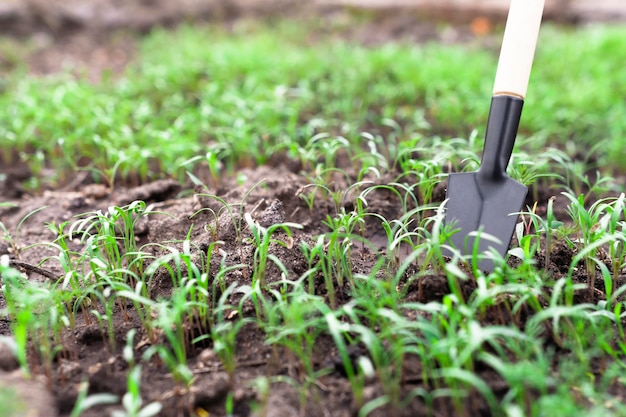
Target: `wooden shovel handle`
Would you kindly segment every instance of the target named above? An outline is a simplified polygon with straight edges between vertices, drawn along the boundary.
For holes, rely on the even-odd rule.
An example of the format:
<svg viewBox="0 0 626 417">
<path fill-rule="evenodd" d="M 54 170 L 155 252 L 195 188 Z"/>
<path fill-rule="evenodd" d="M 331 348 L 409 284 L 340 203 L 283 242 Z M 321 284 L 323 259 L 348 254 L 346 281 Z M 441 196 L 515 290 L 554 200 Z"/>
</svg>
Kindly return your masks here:
<svg viewBox="0 0 626 417">
<path fill-rule="evenodd" d="M 545 0 L 512 0 L 510 6 L 504 34 L 494 86 L 493 95 L 507 95 L 525 99 L 533 60 L 541 22 Z"/>
</svg>

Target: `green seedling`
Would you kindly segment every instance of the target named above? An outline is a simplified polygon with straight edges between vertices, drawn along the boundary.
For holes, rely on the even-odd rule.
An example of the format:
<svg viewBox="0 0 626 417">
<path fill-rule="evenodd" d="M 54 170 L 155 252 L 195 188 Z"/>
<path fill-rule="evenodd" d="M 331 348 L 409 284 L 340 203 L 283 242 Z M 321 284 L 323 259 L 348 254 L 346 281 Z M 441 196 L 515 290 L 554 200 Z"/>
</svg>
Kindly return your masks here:
<svg viewBox="0 0 626 417">
<path fill-rule="evenodd" d="M 336 313 L 334 313 L 329 309 L 322 306 L 322 312 L 326 321 L 329 333 L 332 337 L 341 359 L 347 377 L 350 382 L 356 405 L 360 408 L 364 403 L 364 379 L 359 374 L 359 369 L 355 369 L 352 363 L 346 341 L 350 327 L 347 323 L 342 323 L 338 318 Z"/>
<path fill-rule="evenodd" d="M 413 191 L 415 187 L 414 185 L 408 185 L 396 182 L 391 182 L 393 183 L 378 185 L 374 185 L 367 187 L 360 193 L 359 198 L 367 201 L 370 193 L 383 192 L 389 192 L 398 198 L 401 205 L 402 213 L 407 213 L 413 208 L 419 206 L 418 198 Z"/>
<path fill-rule="evenodd" d="M 315 294 L 315 279 L 317 275 L 323 268 L 321 264 L 324 260 L 325 243 L 323 236 L 319 236 L 315 242 L 311 242 L 311 245 L 307 242 L 303 240 L 300 243 L 300 249 L 307 262 L 308 268 L 304 275 L 307 277 L 308 284 L 307 286 L 309 294 Z"/>
<path fill-rule="evenodd" d="M 538 200 L 539 185 L 549 181 L 552 182 L 556 181 L 567 184 L 562 175 L 556 172 L 553 161 L 558 160 L 562 154 L 561 151 L 555 148 L 548 147 L 547 149 L 543 149 L 539 152 L 533 152 L 532 156 L 522 150 L 516 150 L 511 157 L 510 177 L 530 188 L 534 201 Z M 538 142 L 546 142 L 547 139 L 540 137 L 532 137 L 518 139 L 520 149 L 531 147 Z"/>
<path fill-rule="evenodd" d="M 326 243 L 325 266 L 324 273 L 327 288 L 334 285 L 333 281 L 336 280 L 339 288 L 343 287 L 345 282 L 353 285 L 352 266 L 352 236 L 357 237 L 353 233 L 358 224 L 358 217 L 352 213 L 349 214 L 344 211 L 333 218 L 328 215 L 324 225 L 331 230 L 325 236 Z M 328 292 L 333 293 L 334 291 Z"/>
<path fill-rule="evenodd" d="M 52 369 L 52 363 L 58 351 L 62 349 L 62 329 L 69 326 L 69 320 L 61 307 L 64 304 L 57 302 L 61 298 L 54 293 L 58 290 L 48 288 L 45 286 L 30 282 L 23 277 L 20 272 L 8 266 L 8 259 L 5 255 L 0 261 L 0 275 L 3 281 L 2 290 L 6 304 L 4 315 L 11 320 L 11 325 L 16 345 L 15 353 L 22 370 L 26 375 L 30 377 L 29 350 L 29 341 L 32 341 L 35 354 L 32 359 L 38 359 L 42 365 L 47 376 L 51 379 Z"/>
<path fill-rule="evenodd" d="M 307 184 L 296 191 L 296 196 L 300 198 L 304 201 L 308 208 L 310 213 L 313 213 L 314 208 L 317 196 L 318 189 L 317 185 L 313 184 Z M 304 191 L 308 189 L 310 191 Z"/>
<path fill-rule="evenodd" d="M 228 143 L 216 143 L 205 153 L 204 157 L 200 156 L 196 156 L 182 163 L 181 166 L 185 167 L 188 177 L 197 185 L 205 186 L 200 179 L 195 176 L 190 168 L 195 168 L 198 162 L 204 162 L 209 171 L 212 186 L 216 188 L 220 187 L 220 175 L 223 165 L 222 160 L 226 159 L 231 156 L 232 150 Z"/>
<path fill-rule="evenodd" d="M 310 149 L 306 154 L 311 158 L 308 162 L 316 164 L 321 161 L 323 172 L 330 173 L 337 165 L 337 160 L 341 152 L 348 152 L 348 158 L 350 157 L 349 153 L 351 148 L 350 142 L 345 138 L 340 136 L 336 137 L 332 137 L 326 133 L 319 133 L 321 134 L 314 135 L 308 142 L 305 149 Z"/>
<path fill-rule="evenodd" d="M 10 267 L 7 256 L 3 256 L 0 260 L 0 271 L 4 284 L 2 288 L 5 298 L 6 305 L 5 314 L 16 319 L 13 324 L 17 325 L 20 329 L 21 341 L 25 343 L 29 331 L 33 339 L 39 338 L 37 345 L 45 365 L 49 365 L 48 361 L 52 360 L 57 349 L 61 347 L 63 329 L 70 325 L 66 307 L 71 295 L 59 290 L 53 286 L 28 281 L 20 272 Z"/>
<path fill-rule="evenodd" d="M 130 367 L 127 378 L 127 392 L 123 395 L 122 400 L 123 410 L 116 410 L 112 412 L 111 417 L 152 417 L 158 415 L 162 409 L 162 404 L 158 402 L 152 402 L 145 405 L 141 395 L 141 366 L 135 363 L 134 354 L 134 349 L 133 342 L 135 332 L 133 328 L 127 335 L 127 344 L 124 350 L 124 358 L 128 363 Z"/>
<path fill-rule="evenodd" d="M 215 220 L 213 225 L 208 225 L 206 226 L 213 236 L 218 237 L 220 232 L 218 219 L 225 209 L 231 220 L 236 238 L 236 243 L 239 248 L 243 240 L 243 231 L 245 224 L 244 215 L 246 202 L 255 189 L 260 186 L 265 182 L 264 178 L 255 184 L 244 194 L 240 203 L 234 204 L 230 204 L 223 199 L 215 195 L 202 193 L 197 194 L 197 197 L 202 197 L 212 199 L 219 203 L 221 206 L 216 215 L 213 216 Z M 199 209 L 194 215 L 204 210 L 205 209 Z M 200 185 L 206 188 L 203 184 L 199 183 L 195 185 Z"/>
<path fill-rule="evenodd" d="M 119 153 L 117 157 L 115 158 L 112 166 L 97 168 L 99 167 L 92 167 L 88 168 L 97 183 L 105 183 L 111 193 L 115 191 L 115 181 L 118 176 L 121 167 L 125 165 L 130 165 L 130 161 L 125 153 Z M 145 170 L 140 170 L 139 173 L 141 179 L 145 181 L 147 177 Z"/>
<path fill-rule="evenodd" d="M 254 379 L 250 382 L 250 386 L 254 388 L 257 394 L 257 401 L 252 402 L 252 410 L 260 417 L 268 417 L 268 405 L 270 393 L 270 389 L 271 383 L 268 377 L 264 376 L 261 376 Z"/>
<path fill-rule="evenodd" d="M 424 213 L 433 210 L 434 206 L 427 205 L 425 206 L 419 206 L 407 212 L 399 219 L 395 219 L 388 223 L 384 218 L 382 224 L 385 231 L 388 243 L 387 253 L 393 255 L 396 263 L 398 262 L 403 248 L 406 256 L 411 256 L 412 253 L 419 252 L 423 252 L 427 247 L 423 245 L 430 243 L 427 239 L 430 233 L 424 226 L 431 221 L 426 216 L 426 220 L 421 220 L 425 217 Z M 422 264 L 424 270 L 429 264 Z M 447 228 L 445 233 L 450 233 Z M 417 257 L 412 258 L 417 262 Z"/>
<path fill-rule="evenodd" d="M 0 231 L 2 234 L 1 239 L 7 241 L 9 244 L 12 252 L 15 256 L 19 258 L 20 252 L 22 248 L 20 244 L 20 234 L 25 222 L 29 219 L 47 208 L 45 206 L 36 209 L 30 212 L 23 217 L 19 222 L 14 233 L 11 233 L 0 220 Z M 13 204 L 7 203 L 3 203 L 4 206 L 14 206 Z"/>
<path fill-rule="evenodd" d="M 303 284 L 306 274 L 296 281 L 284 279 L 275 283 L 270 291 L 272 298 L 271 308 L 268 312 L 268 318 L 265 329 L 268 335 L 267 344 L 281 344 L 299 359 L 299 365 L 291 366 L 292 370 L 297 370 L 300 379 L 310 379 L 315 377 L 314 366 L 314 350 L 317 338 L 324 330 L 323 320 L 319 313 L 320 307 L 323 303 L 323 298 L 306 292 Z"/>
<path fill-rule="evenodd" d="M 432 203 L 432 198 L 435 187 L 443 180 L 446 174 L 442 172 L 442 161 L 433 158 L 428 160 L 412 160 L 406 163 L 403 173 L 403 177 L 412 179 L 413 185 L 410 189 L 415 189 L 415 193 L 420 204 L 428 204 Z M 400 181 L 399 177 L 396 181 Z"/>
<path fill-rule="evenodd" d="M 359 136 L 367 142 L 364 147 L 366 150 L 353 156 L 352 159 L 353 164 L 357 164 L 357 168 L 361 171 L 375 170 L 378 174 L 377 177 L 380 177 L 380 172 L 388 172 L 390 167 L 390 158 L 382 154 L 381 149 L 389 147 L 381 135 L 374 135 L 368 132 L 364 132 Z M 389 138 L 389 145 L 393 146 L 393 139 Z M 391 152 L 395 152 L 392 149 Z"/>
<path fill-rule="evenodd" d="M 78 274 L 80 267 L 81 253 L 70 249 L 68 242 L 71 238 L 71 237 L 65 230 L 70 223 L 68 220 L 59 224 L 53 223 L 47 223 L 46 226 L 56 237 L 54 241 L 49 244 L 49 247 L 57 250 L 58 254 L 55 258 L 61 266 L 65 274 L 64 278 L 65 286 L 69 283 L 80 285 Z M 83 269 L 82 274 L 86 273 Z"/>
<path fill-rule="evenodd" d="M 595 294 L 596 266 L 599 262 L 596 256 L 597 251 L 604 245 L 609 244 L 615 244 L 623 240 L 622 234 L 614 233 L 610 233 L 609 226 L 612 230 L 616 230 L 618 218 L 611 207 L 615 202 L 610 199 L 600 199 L 593 204 L 587 209 L 584 204 L 584 197 L 582 194 L 577 198 L 568 193 L 563 193 L 570 201 L 567 211 L 574 222 L 578 227 L 578 237 L 574 240 L 580 247 L 579 252 L 572 261 L 572 266 L 581 261 L 584 261 L 588 277 L 588 286 L 589 296 L 593 301 Z M 570 268 L 570 276 L 572 269 Z"/>
<path fill-rule="evenodd" d="M 103 405 L 117 404 L 120 398 L 116 395 L 105 393 L 100 393 L 88 395 L 89 386 L 88 382 L 83 382 L 79 384 L 78 395 L 69 417 L 79 417 L 88 409 L 96 406 Z"/>
<path fill-rule="evenodd" d="M 555 163 L 557 169 L 563 172 L 562 177 L 563 184 L 571 195 L 579 195 L 584 194 L 584 202 L 587 203 L 590 198 L 600 196 L 606 194 L 611 188 L 611 183 L 615 182 L 611 176 L 604 172 L 594 171 L 594 164 L 590 161 L 596 157 L 603 144 L 602 140 L 593 146 L 582 157 L 572 158 L 567 153 L 559 151 L 555 149 L 550 149 L 548 155 Z M 571 142 L 567 144 L 571 147 Z"/>
<path fill-rule="evenodd" d="M 244 219 L 252 235 L 250 242 L 255 247 L 254 256 L 254 269 L 252 277 L 252 286 L 258 281 L 261 288 L 266 288 L 266 272 L 268 261 L 270 260 L 277 264 L 281 263 L 276 257 L 269 253 L 271 244 L 277 244 L 290 249 L 293 246 L 292 229 L 303 229 L 302 225 L 294 223 L 279 223 L 264 227 L 254 220 L 249 213 L 244 213 Z M 275 238 L 274 235 L 280 231 L 284 232 L 286 236 L 285 240 Z"/>
<path fill-rule="evenodd" d="M 261 324 L 267 335 L 266 343 L 275 346 L 284 346 L 284 353 L 288 361 L 288 372 L 295 381 L 299 381 L 301 385 L 299 389 L 301 412 L 305 410 L 311 387 L 319 377 L 326 373 L 326 370 L 316 371 L 314 363 L 314 351 L 317 339 L 326 329 L 324 320 L 320 313 L 320 308 L 324 303 L 321 297 L 309 294 L 305 289 L 303 282 L 305 275 L 296 281 L 290 281 L 286 279 L 275 283 L 270 291 L 272 299 L 271 304 L 267 307 L 266 320 Z"/>
<path fill-rule="evenodd" d="M 334 172 L 345 178 L 347 183 L 350 183 L 350 179 L 347 173 L 343 170 L 336 168 L 329 168 L 322 171 L 316 170 L 315 175 L 311 178 L 312 183 L 301 188 L 298 195 L 305 200 L 310 209 L 313 207 L 315 197 L 320 190 L 321 197 L 324 199 L 330 198 L 330 200 L 333 204 L 335 213 L 339 213 L 343 200 L 348 191 L 336 185 L 331 186 L 327 184 L 335 182 L 324 177 L 331 177 Z M 308 195 L 304 195 L 303 191 L 308 188 L 312 188 Z"/>
<path fill-rule="evenodd" d="M 403 362 L 415 339 L 414 333 L 410 329 L 405 329 L 403 325 L 408 324 L 398 315 L 388 309 L 379 309 L 375 325 L 378 329 L 376 333 L 370 329 L 369 325 L 365 326 L 357 322 L 358 318 L 353 315 L 349 309 L 346 314 L 352 315 L 353 323 L 349 330 L 356 335 L 355 339 L 364 344 L 369 354 L 372 366 L 384 391 L 388 401 L 393 404 L 399 404 L 401 396 L 400 390 L 402 375 Z"/>
<path fill-rule="evenodd" d="M 177 271 L 186 270 L 186 277 L 181 277 L 181 281 L 176 287 L 182 291 L 180 298 L 172 297 L 173 302 L 186 303 L 190 308 L 184 317 L 183 322 L 186 327 L 185 331 L 190 335 L 185 337 L 186 342 L 192 340 L 194 335 L 202 335 L 209 331 L 211 320 L 210 316 L 211 312 L 208 271 L 203 273 L 196 265 L 193 261 L 194 256 L 191 253 L 189 240 L 183 241 L 183 250 L 180 255 L 174 257 L 174 263 Z M 192 351 L 191 345 L 193 341 L 187 343 L 187 351 Z M 178 260 L 180 257 L 180 265 Z"/>
<path fill-rule="evenodd" d="M 612 204 L 606 207 L 608 218 L 607 232 L 611 235 L 616 236 L 615 240 L 609 243 L 608 248 L 610 261 L 612 272 L 612 287 L 617 289 L 617 285 L 620 272 L 623 270 L 626 258 L 626 246 L 623 239 L 621 238 L 626 230 L 626 224 L 624 221 L 624 214 L 626 214 L 626 196 L 623 192 Z M 607 298 L 611 298 L 611 294 L 607 291 Z"/>
<path fill-rule="evenodd" d="M 390 220 L 379 214 L 362 210 L 364 219 L 370 217 L 377 219 L 384 231 L 387 239 L 386 250 L 386 254 L 392 269 L 396 269 L 400 262 L 400 252 L 402 244 L 407 238 L 411 243 L 409 228 L 409 224 L 414 222 L 413 215 L 418 214 L 419 210 L 412 210 L 411 207 L 419 207 L 418 199 L 413 192 L 413 187 L 398 183 L 389 183 L 391 184 L 377 185 L 368 187 L 360 193 L 356 201 L 363 206 L 367 206 L 370 194 L 374 194 L 378 192 L 390 192 L 399 199 L 402 208 L 402 212 L 407 214 L 400 219 L 394 219 Z M 404 195 L 400 192 L 404 190 Z"/>
<path fill-rule="evenodd" d="M 213 349 L 218 356 L 229 378 L 229 387 L 231 391 L 235 388 L 234 381 L 237 364 L 236 349 L 237 336 L 244 326 L 251 321 L 244 317 L 240 309 L 236 311 L 228 302 L 230 296 L 239 292 L 245 292 L 245 289 L 239 288 L 237 283 L 232 283 L 226 290 L 222 291 L 219 300 L 213 309 L 212 314 L 212 323 L 209 334 L 200 336 L 195 339 L 192 343 L 197 343 L 210 338 L 213 344 Z M 234 311 L 238 313 L 235 320 L 228 316 Z"/>
<path fill-rule="evenodd" d="M 554 206 L 555 197 L 550 197 L 548 200 L 545 220 L 540 216 L 536 214 L 537 203 L 526 212 L 520 213 L 522 217 L 523 221 L 516 226 L 516 233 L 519 244 L 519 248 L 513 250 L 519 259 L 532 259 L 539 250 L 542 241 L 541 237 L 544 236 L 545 242 L 544 254 L 545 252 L 544 270 L 548 272 L 551 262 L 551 253 L 556 243 L 561 239 L 566 238 L 563 233 L 567 234 L 568 230 L 563 227 L 564 223 L 556 219 L 554 212 Z M 534 228 L 534 234 L 530 232 Z M 527 215 L 529 219 L 526 220 Z"/>
<path fill-rule="evenodd" d="M 107 265 L 111 265 L 113 269 L 122 270 L 126 269 L 140 276 L 143 274 L 143 262 L 146 256 L 138 249 L 135 233 L 135 228 L 138 222 L 144 217 L 155 213 L 141 201 L 136 201 L 125 207 L 108 207 L 107 213 L 97 212 L 89 213 L 83 218 L 77 221 L 70 227 L 68 233 L 71 237 L 76 234 L 80 235 L 83 242 L 89 246 L 94 255 L 103 260 Z M 132 286 L 136 282 L 131 282 Z"/>
<path fill-rule="evenodd" d="M 142 300 L 145 306 L 149 306 L 156 315 L 153 325 L 161 331 L 162 331 L 169 345 L 152 345 L 144 354 L 144 358 L 148 358 L 156 353 L 165 364 L 171 373 L 174 381 L 184 387 L 188 387 L 194 377 L 187 364 L 187 353 L 189 348 L 187 344 L 184 318 L 192 306 L 187 306 L 184 292 L 180 289 L 173 295 L 171 300 L 163 300 L 159 302 L 152 302 L 149 300 Z M 131 296 L 129 293 L 124 296 Z"/>
</svg>

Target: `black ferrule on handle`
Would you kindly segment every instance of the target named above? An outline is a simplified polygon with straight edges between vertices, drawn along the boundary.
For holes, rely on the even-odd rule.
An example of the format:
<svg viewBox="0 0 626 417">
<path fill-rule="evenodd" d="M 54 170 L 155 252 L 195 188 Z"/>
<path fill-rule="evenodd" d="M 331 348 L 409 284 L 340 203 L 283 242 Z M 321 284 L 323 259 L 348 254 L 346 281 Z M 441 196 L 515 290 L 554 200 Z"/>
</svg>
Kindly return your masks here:
<svg viewBox="0 0 626 417">
<path fill-rule="evenodd" d="M 522 111 L 524 100 L 518 97 L 506 95 L 497 95 L 492 98 L 488 121 L 481 165 L 478 171 L 478 175 L 482 180 L 493 181 L 498 181 L 502 179 L 506 176 L 506 170 L 511 156 L 517 133 Z"/>
</svg>

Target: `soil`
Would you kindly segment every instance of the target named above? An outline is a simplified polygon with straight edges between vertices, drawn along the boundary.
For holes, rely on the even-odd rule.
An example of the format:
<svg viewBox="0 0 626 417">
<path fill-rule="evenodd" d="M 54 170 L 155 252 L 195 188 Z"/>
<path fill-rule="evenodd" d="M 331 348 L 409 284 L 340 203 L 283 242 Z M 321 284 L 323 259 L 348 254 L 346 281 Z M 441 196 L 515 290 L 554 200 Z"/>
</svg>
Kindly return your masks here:
<svg viewBox="0 0 626 417">
<path fill-rule="evenodd" d="M 193 192 L 214 194 L 266 226 L 282 222 L 298 222 L 304 228 L 293 233 L 294 246 L 272 246 L 271 251 L 294 276 L 299 276 L 309 268 L 296 243 L 310 241 L 324 230 L 321 222 L 336 211 L 332 202 L 320 199 L 312 211 L 298 195 L 309 182 L 292 163 L 278 157 L 271 165 L 242 169 L 236 178 L 221 178 L 219 185 L 206 178 L 209 189 L 199 190 L 172 180 L 163 180 L 128 188 L 91 184 L 87 176 L 78 175 L 75 182 L 33 196 L 20 185 L 30 177 L 28 171 L 19 166 L 0 165 L 4 180 L 0 185 L 0 202 L 13 202 L 14 206 L 0 207 L 0 219 L 14 237 L 15 246 L 0 240 L 0 255 L 9 255 L 12 264 L 33 281 L 43 282 L 60 277 L 62 272 L 54 248 L 37 243 L 53 241 L 56 237 L 46 224 L 76 221 L 76 216 L 142 200 L 156 212 L 138 224 L 136 234 L 138 246 L 154 243 L 175 246 L 191 232 L 191 240 L 200 250 L 216 239 L 223 241 L 223 255 L 229 265 L 254 263 L 252 246 L 235 233 L 232 216 L 223 214 L 215 218 L 221 207 L 217 200 L 199 196 Z M 168 0 L 130 1 L 123 22 L 96 19 L 100 14 L 74 10 L 74 14 L 43 9 L 45 2 L 27 2 L 30 6 L 17 24 L 0 26 L 16 45 L 30 45 L 33 51 L 26 59 L 29 73 L 44 75 L 58 72 L 70 65 L 79 76 L 86 76 L 96 82 L 104 69 L 119 75 L 132 60 L 136 35 L 156 25 L 170 25 L 189 17 L 169 5 Z M 259 376 L 298 376 L 297 370 L 282 358 L 283 352 L 265 344 L 260 330 L 250 324 L 240 332 L 237 342 L 237 368 L 232 389 L 235 416 L 317 416 L 350 417 L 355 415 L 350 386 L 331 339 L 319 338 L 314 355 L 315 369 L 331 366 L 332 371 L 311 388 L 305 408 L 301 409 L 298 392 L 288 383 L 274 383 L 266 396 L 249 383 Z M 112 351 L 97 324 L 78 321 L 74 334 L 66 334 L 66 351 L 58 354 L 50 374 L 34 367 L 35 381 L 21 378 L 15 358 L 0 349 L 0 383 L 13 385 L 31 412 L 23 415 L 68 416 L 77 400 L 82 381 L 89 382 L 89 394 L 110 393 L 121 396 L 125 393 L 128 368 L 120 349 Z M 226 416 L 225 406 L 230 388 L 228 376 L 212 348 L 208 345 L 193 352 L 188 362 L 196 378 L 189 390 L 182 389 L 158 360 L 142 361 L 142 396 L 145 402 L 160 401 L 163 405 L 162 416 Z M 375 31 L 361 25 L 341 34 L 370 44 L 403 37 L 457 41 L 471 31 L 471 25 L 443 36 L 433 23 L 411 24 L 405 14 L 392 15 L 385 13 Z M 416 279 L 416 271 L 408 270 L 402 283 L 409 299 L 422 302 L 438 300 L 450 292 L 446 278 L 436 274 Z M 381 242 L 380 247 L 362 247 L 357 244 L 352 256 L 353 269 L 361 274 L 371 271 L 378 253 L 384 249 L 384 230 L 373 221 L 365 227 L 365 237 L 372 242 Z M 128 329 L 137 328 L 134 345 L 138 355 L 149 346 L 136 317 L 124 317 L 118 310 L 115 316 L 117 346 L 124 346 Z M 380 191 L 369 195 L 369 210 L 390 219 L 399 218 L 401 211 L 391 192 Z M 575 253 L 566 245 L 560 243 L 555 246 L 546 270 L 555 278 L 565 275 Z M 423 386 L 418 359 L 407 358 L 402 389 L 404 393 Z M 479 367 L 478 372 L 498 396 L 506 395 L 506 385 L 491 369 Z M 485 322 L 512 321 L 523 326 L 525 312 L 507 319 L 506 312 L 495 308 L 484 315 Z M 477 395 L 468 397 L 465 407 L 469 416 L 488 416 L 488 408 Z M 415 398 L 398 416 L 416 417 L 430 415 L 422 401 Z M 547 198 L 560 194 L 555 190 L 542 187 L 528 194 L 539 196 L 538 214 L 545 213 Z M 172 283 L 158 274 L 151 287 L 152 294 L 168 296 Z M 436 416 L 454 416 L 458 413 L 446 399 L 435 402 Z M 242 10 L 220 9 L 220 23 L 229 25 L 243 14 Z M 375 381 L 368 381 L 364 400 L 376 398 L 383 391 Z M 226 277 L 227 283 L 247 280 L 247 268 L 233 270 Z M 81 414 L 87 417 L 109 415 L 111 409 L 100 405 Z M 118 4 L 115 0 L 97 0 L 83 3 L 102 8 Z M 279 280 L 281 271 L 274 265 L 268 269 L 267 282 Z M 195 19 L 215 18 L 215 10 L 208 7 L 195 15 Z M 0 58 L 0 73 L 21 64 Z M 10 336 L 9 323 L 3 319 L 0 323 L 0 337 Z M 558 218 L 565 218 L 563 196 L 555 204 Z M 350 293 L 344 288 L 336 288 L 340 303 L 348 301 Z M 468 297 L 475 285 L 471 279 L 463 283 L 463 292 Z M 435 192 L 437 202 L 445 197 L 445 184 L 441 184 Z M 599 281 L 593 299 L 602 298 L 605 291 Z M 253 403 L 266 403 L 265 414 L 254 411 Z M 85 243 L 77 239 L 70 241 L 73 250 L 80 250 Z M 369 416 L 388 416 L 391 412 L 383 407 Z M 316 280 L 316 292 L 326 297 L 323 283 Z M 350 210 L 355 198 L 353 194 L 345 200 L 345 209 Z M 590 301 L 589 294 L 585 292 L 577 295 L 579 302 Z M 33 395 L 35 383 L 46 387 L 41 394 Z M 146 16 L 142 4 L 149 4 L 153 14 Z M 582 271 L 575 279 L 586 282 L 587 278 Z M 537 260 L 540 266 L 546 265 L 543 253 Z M 244 226 L 242 236 L 249 237 L 251 232 Z M 335 186 L 341 190 L 343 180 L 337 179 Z M 376 180 L 382 183 L 391 180 L 392 176 Z M 254 13 L 267 13 L 267 9 L 255 9 Z M 234 220 L 242 221 L 236 212 Z"/>
</svg>

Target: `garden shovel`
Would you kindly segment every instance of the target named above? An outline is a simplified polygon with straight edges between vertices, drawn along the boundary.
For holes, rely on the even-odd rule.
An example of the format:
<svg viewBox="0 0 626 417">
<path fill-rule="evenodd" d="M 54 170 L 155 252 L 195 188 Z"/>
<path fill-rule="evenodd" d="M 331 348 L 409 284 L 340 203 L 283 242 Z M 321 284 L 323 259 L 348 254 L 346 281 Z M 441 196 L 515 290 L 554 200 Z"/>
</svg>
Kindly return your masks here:
<svg viewBox="0 0 626 417">
<path fill-rule="evenodd" d="M 497 252 L 501 257 L 506 254 L 518 217 L 527 193 L 527 187 L 508 177 L 506 172 L 516 137 L 529 78 L 543 11 L 544 0 L 512 0 L 510 6 L 502 44 L 491 103 L 481 164 L 477 172 L 451 174 L 448 181 L 445 223 L 459 230 L 450 237 L 450 243 L 463 254 Z M 492 271 L 494 267 L 493 259 L 486 255 L 478 263 L 479 268 L 486 271 Z"/>
</svg>

